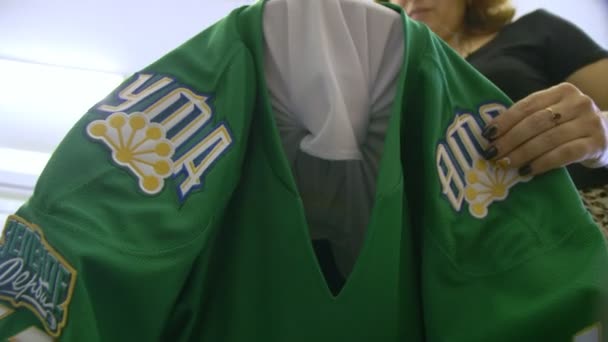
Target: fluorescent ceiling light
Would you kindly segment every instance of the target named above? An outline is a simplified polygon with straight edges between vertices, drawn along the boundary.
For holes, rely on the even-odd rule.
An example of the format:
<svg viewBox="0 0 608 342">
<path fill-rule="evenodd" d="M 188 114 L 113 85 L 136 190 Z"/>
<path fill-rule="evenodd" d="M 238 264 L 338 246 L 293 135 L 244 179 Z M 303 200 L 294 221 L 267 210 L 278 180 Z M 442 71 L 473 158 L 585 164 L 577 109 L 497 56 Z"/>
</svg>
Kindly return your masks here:
<svg viewBox="0 0 608 342">
<path fill-rule="evenodd" d="M 50 158 L 51 154 L 46 153 L 0 147 L 0 160 L 2 161 L 0 164 L 0 170 L 17 174 L 38 176 L 40 174 Z"/>
<path fill-rule="evenodd" d="M 123 81 L 125 77 L 118 74 L 35 64 L 0 59 L 0 97 L 0 113 L 39 113 L 46 116 L 51 115 L 68 116 L 81 115 L 94 104 L 102 99 Z"/>
<path fill-rule="evenodd" d="M 48 152 L 53 151 L 68 131 L 88 109 L 105 97 L 125 79 L 124 75 L 85 70 L 28 63 L 0 59 L 0 126 L 4 132 L 0 137 L 0 146 L 17 149 Z M 12 164 L 10 159 L 3 158 L 2 164 L 7 163 Z"/>
</svg>

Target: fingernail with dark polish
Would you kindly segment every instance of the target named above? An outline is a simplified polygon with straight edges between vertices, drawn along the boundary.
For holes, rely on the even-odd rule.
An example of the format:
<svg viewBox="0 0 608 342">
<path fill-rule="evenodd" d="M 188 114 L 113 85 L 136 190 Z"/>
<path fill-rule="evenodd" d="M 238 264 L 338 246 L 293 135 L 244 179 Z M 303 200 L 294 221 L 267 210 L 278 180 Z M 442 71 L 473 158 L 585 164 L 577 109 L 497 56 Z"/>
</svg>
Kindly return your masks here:
<svg viewBox="0 0 608 342">
<path fill-rule="evenodd" d="M 482 136 L 487 139 L 491 139 L 494 138 L 497 133 L 498 128 L 494 125 L 490 125 L 485 128 L 482 133 Z"/>
<path fill-rule="evenodd" d="M 522 167 L 518 170 L 520 176 L 524 176 L 528 175 L 532 172 L 532 168 L 531 168 L 530 164 L 528 164 Z"/>
<path fill-rule="evenodd" d="M 496 156 L 498 153 L 498 151 L 496 147 L 494 146 L 489 147 L 491 148 L 486 149 L 483 153 L 483 157 L 487 160 L 489 160 Z"/>
</svg>

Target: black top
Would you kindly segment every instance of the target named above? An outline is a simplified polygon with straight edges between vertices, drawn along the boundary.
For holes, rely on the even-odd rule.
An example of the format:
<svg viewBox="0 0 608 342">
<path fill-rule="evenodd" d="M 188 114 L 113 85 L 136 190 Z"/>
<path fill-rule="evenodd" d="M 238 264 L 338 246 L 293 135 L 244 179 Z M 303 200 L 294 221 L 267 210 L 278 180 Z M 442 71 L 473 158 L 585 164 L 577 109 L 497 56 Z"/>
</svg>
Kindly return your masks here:
<svg viewBox="0 0 608 342">
<path fill-rule="evenodd" d="M 467 60 L 478 70 L 494 83 L 515 102 L 536 91 L 548 88 L 562 82 L 578 69 L 608 56 L 608 52 L 602 48 L 580 29 L 571 23 L 544 10 L 537 10 L 520 18 L 502 29 L 494 39 L 468 56 Z M 608 169 L 589 169 L 575 163 L 567 168 L 578 189 L 608 184 Z"/>
</svg>

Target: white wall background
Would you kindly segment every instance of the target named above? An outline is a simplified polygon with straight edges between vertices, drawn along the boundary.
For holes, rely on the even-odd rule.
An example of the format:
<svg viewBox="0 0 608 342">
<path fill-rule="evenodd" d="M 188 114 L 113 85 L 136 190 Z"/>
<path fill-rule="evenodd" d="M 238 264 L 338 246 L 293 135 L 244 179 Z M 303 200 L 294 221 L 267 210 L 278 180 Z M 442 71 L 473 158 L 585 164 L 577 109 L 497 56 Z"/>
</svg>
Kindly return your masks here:
<svg viewBox="0 0 608 342">
<path fill-rule="evenodd" d="M 29 196 L 36 178 L 49 155 L 72 125 L 85 110 L 117 85 L 123 77 L 142 68 L 239 6 L 253 2 L 253 0 L 64 0 L 1 0 L 0 8 L 0 223 Z M 602 45 L 608 49 L 608 0 L 514 0 L 519 16 L 534 9 L 543 7 L 576 23 Z M 46 81 L 41 75 L 51 76 Z M 41 64 L 32 66 L 29 62 Z"/>
</svg>

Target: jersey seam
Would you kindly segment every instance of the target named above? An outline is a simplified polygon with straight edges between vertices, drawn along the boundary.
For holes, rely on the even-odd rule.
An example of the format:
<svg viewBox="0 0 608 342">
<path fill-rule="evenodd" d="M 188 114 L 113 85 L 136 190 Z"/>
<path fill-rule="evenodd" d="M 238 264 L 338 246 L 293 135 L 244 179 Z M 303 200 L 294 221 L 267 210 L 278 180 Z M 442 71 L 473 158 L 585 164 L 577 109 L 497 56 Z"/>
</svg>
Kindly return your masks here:
<svg viewBox="0 0 608 342">
<path fill-rule="evenodd" d="M 509 266 L 495 272 L 488 272 L 479 273 L 463 270 L 463 267 L 458 264 L 442 245 L 436 235 L 432 231 L 428 231 L 429 238 L 452 265 L 458 272 L 469 277 L 474 277 L 478 278 L 483 277 L 489 277 L 503 273 L 520 266 L 539 256 L 550 252 L 554 250 L 565 241 L 569 239 L 577 230 L 573 228 L 566 232 L 562 238 L 542 248 L 538 252 L 533 253 L 529 256 L 518 261 Z M 445 72 L 437 58 L 437 55 L 427 50 L 423 55 L 422 62 L 419 67 L 424 69 L 425 63 L 432 63 L 433 68 L 439 72 L 442 78 L 442 82 L 444 89 L 446 85 L 445 82 L 446 76 Z M 538 231 L 517 214 L 512 215 L 524 226 L 533 234 L 536 240 L 542 242 Z M 449 92 L 444 92 L 450 102 L 453 102 Z"/>
<path fill-rule="evenodd" d="M 38 212 L 43 213 L 51 217 L 50 208 L 52 202 L 58 202 L 73 193 L 82 188 L 86 187 L 91 184 L 96 180 L 104 176 L 108 173 L 115 171 L 121 171 L 129 173 L 128 171 L 120 168 L 116 165 L 104 158 L 104 161 L 108 163 L 109 168 L 102 171 L 96 174 L 87 181 L 79 184 L 76 184 L 68 190 L 60 194 L 55 197 L 51 197 L 45 201 L 39 200 L 36 196 L 36 187 L 34 193 L 31 199 L 32 204 L 39 204 L 43 208 L 36 209 Z M 104 147 L 96 143 L 97 148 L 104 149 Z M 127 176 L 132 177 L 130 174 Z"/>
<path fill-rule="evenodd" d="M 555 250 L 576 233 L 576 229 L 572 229 L 560 239 L 551 244 L 548 244 L 545 248 L 541 248 L 538 252 L 534 253 L 529 256 L 502 269 L 494 272 L 477 273 L 463 270 L 458 264 L 438 241 L 434 234 L 430 233 L 428 234 L 429 238 L 439 251 L 448 261 L 457 272 L 470 278 L 487 278 L 505 273 L 527 263 L 532 260 Z"/>
<path fill-rule="evenodd" d="M 171 247 L 154 251 L 140 251 L 122 247 L 103 239 L 101 235 L 77 226 L 68 221 L 60 220 L 61 226 L 66 226 L 71 230 L 75 232 L 80 232 L 93 240 L 124 254 L 141 257 L 144 256 L 161 256 L 179 250 L 183 249 L 197 242 L 201 237 L 203 235 L 210 230 L 209 228 L 215 220 L 215 216 L 211 216 L 204 228 L 203 228 L 198 232 L 192 234 L 187 238 L 185 243 L 183 242 Z M 29 209 L 45 217 L 57 218 L 57 216 L 51 214 L 29 205 Z M 48 233 L 41 224 L 40 226 L 47 239 L 49 239 Z M 16 214 L 20 217 L 24 217 L 18 213 Z"/>
<path fill-rule="evenodd" d="M 422 57 L 422 62 L 419 68 L 422 69 L 426 63 L 430 62 L 435 70 L 439 71 L 441 77 L 442 83 L 442 88 L 445 90 L 447 87 L 446 81 L 447 77 L 443 68 L 441 64 L 437 58 L 437 54 L 433 53 L 427 49 Z M 454 103 L 450 91 L 443 91 L 442 95 L 447 97 L 450 103 Z"/>
</svg>

